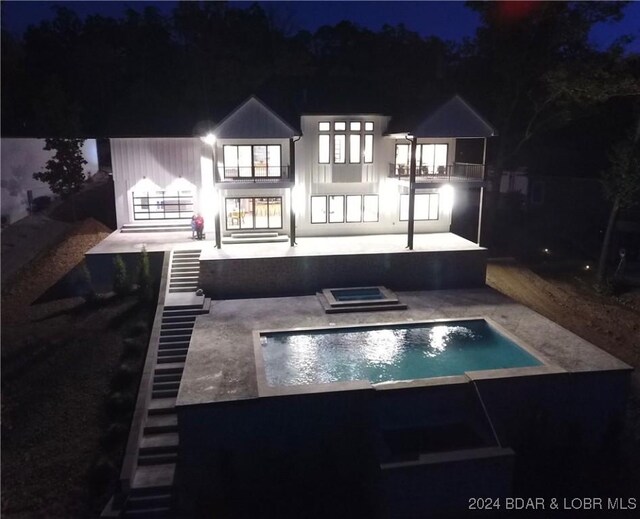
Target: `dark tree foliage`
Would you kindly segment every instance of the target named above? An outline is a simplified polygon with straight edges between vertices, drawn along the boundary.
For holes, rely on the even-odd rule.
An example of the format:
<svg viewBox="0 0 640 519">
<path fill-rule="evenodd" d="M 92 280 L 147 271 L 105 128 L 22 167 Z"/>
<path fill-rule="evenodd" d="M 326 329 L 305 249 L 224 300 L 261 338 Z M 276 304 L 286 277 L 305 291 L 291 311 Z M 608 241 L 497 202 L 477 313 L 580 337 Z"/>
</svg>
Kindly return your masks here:
<svg viewBox="0 0 640 519">
<path fill-rule="evenodd" d="M 48 184 L 52 192 L 65 198 L 80 190 L 85 180 L 85 175 L 82 167 L 88 162 L 83 158 L 82 151 L 83 139 L 74 139 L 46 138 L 44 150 L 55 151 L 54 156 L 46 162 L 44 171 L 34 173 L 32 178 L 39 180 Z"/>
</svg>

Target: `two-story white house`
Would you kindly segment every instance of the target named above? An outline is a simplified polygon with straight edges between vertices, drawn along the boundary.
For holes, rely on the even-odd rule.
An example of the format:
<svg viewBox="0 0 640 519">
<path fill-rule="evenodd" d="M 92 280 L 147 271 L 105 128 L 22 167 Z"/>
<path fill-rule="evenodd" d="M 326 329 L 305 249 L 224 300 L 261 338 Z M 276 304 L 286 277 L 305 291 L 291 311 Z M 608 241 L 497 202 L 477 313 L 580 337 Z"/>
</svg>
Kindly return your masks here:
<svg viewBox="0 0 640 519">
<path fill-rule="evenodd" d="M 294 243 L 297 236 L 338 236 L 405 233 L 413 226 L 412 233 L 449 232 L 455 190 L 474 188 L 481 194 L 484 179 L 486 140 L 495 134 L 493 128 L 458 95 L 412 122 L 377 113 L 301 114 L 298 128 L 286 121 L 256 97 L 251 97 L 223 119 L 206 135 L 181 138 L 112 138 L 111 146 L 118 226 L 126 230 L 132 227 L 169 230 L 188 223 L 196 211 L 205 217 L 208 239 L 215 239 L 217 245 L 256 236 Z"/>
</svg>

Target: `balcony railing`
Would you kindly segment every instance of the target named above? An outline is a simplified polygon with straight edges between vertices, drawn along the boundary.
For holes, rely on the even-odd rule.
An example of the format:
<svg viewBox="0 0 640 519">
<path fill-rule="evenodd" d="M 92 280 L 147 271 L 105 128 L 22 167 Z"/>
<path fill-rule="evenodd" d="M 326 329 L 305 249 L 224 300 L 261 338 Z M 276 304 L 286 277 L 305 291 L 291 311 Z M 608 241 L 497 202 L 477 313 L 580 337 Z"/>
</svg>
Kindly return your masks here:
<svg viewBox="0 0 640 519">
<path fill-rule="evenodd" d="M 485 166 L 480 164 L 456 163 L 432 168 L 425 166 L 416 166 L 416 181 L 431 181 L 435 182 L 444 181 L 467 181 L 476 180 L 480 181 L 484 179 L 484 174 Z M 389 164 L 389 177 L 409 178 L 410 174 L 409 166 L 394 164 Z"/>
<path fill-rule="evenodd" d="M 227 166 L 218 168 L 218 176 L 217 181 L 222 183 L 227 182 L 256 183 L 273 183 L 287 181 L 289 180 L 289 166 L 238 166 L 232 167 Z"/>
</svg>

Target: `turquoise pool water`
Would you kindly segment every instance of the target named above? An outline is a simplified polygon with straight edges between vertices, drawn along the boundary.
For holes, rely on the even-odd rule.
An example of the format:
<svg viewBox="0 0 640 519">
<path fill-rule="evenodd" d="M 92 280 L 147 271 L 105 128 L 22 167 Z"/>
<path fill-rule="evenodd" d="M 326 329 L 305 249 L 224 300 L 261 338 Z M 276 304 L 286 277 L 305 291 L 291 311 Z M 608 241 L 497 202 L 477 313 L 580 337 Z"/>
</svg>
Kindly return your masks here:
<svg viewBox="0 0 640 519">
<path fill-rule="evenodd" d="M 267 382 L 271 386 L 320 384 L 344 381 L 365 380 L 375 383 L 456 375 L 469 371 L 534 366 L 541 365 L 540 361 L 499 332 L 484 320 L 470 320 L 390 326 L 293 332 L 275 332 L 260 335 Z"/>
</svg>

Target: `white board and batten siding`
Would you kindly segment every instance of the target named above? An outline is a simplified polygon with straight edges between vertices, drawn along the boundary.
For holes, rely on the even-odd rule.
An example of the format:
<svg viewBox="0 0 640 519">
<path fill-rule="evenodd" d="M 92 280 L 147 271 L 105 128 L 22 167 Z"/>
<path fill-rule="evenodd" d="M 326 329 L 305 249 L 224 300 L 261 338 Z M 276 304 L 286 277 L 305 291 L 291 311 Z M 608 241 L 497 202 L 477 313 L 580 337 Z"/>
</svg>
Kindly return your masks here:
<svg viewBox="0 0 640 519">
<path fill-rule="evenodd" d="M 198 210 L 199 201 L 198 197 L 201 180 L 201 157 L 207 152 L 199 138 L 113 138 L 111 142 L 111 149 L 114 184 L 116 199 L 116 213 L 118 226 L 134 221 L 133 206 L 133 193 L 154 192 L 163 191 L 168 192 L 191 191 L 194 201 L 194 210 Z"/>
</svg>

